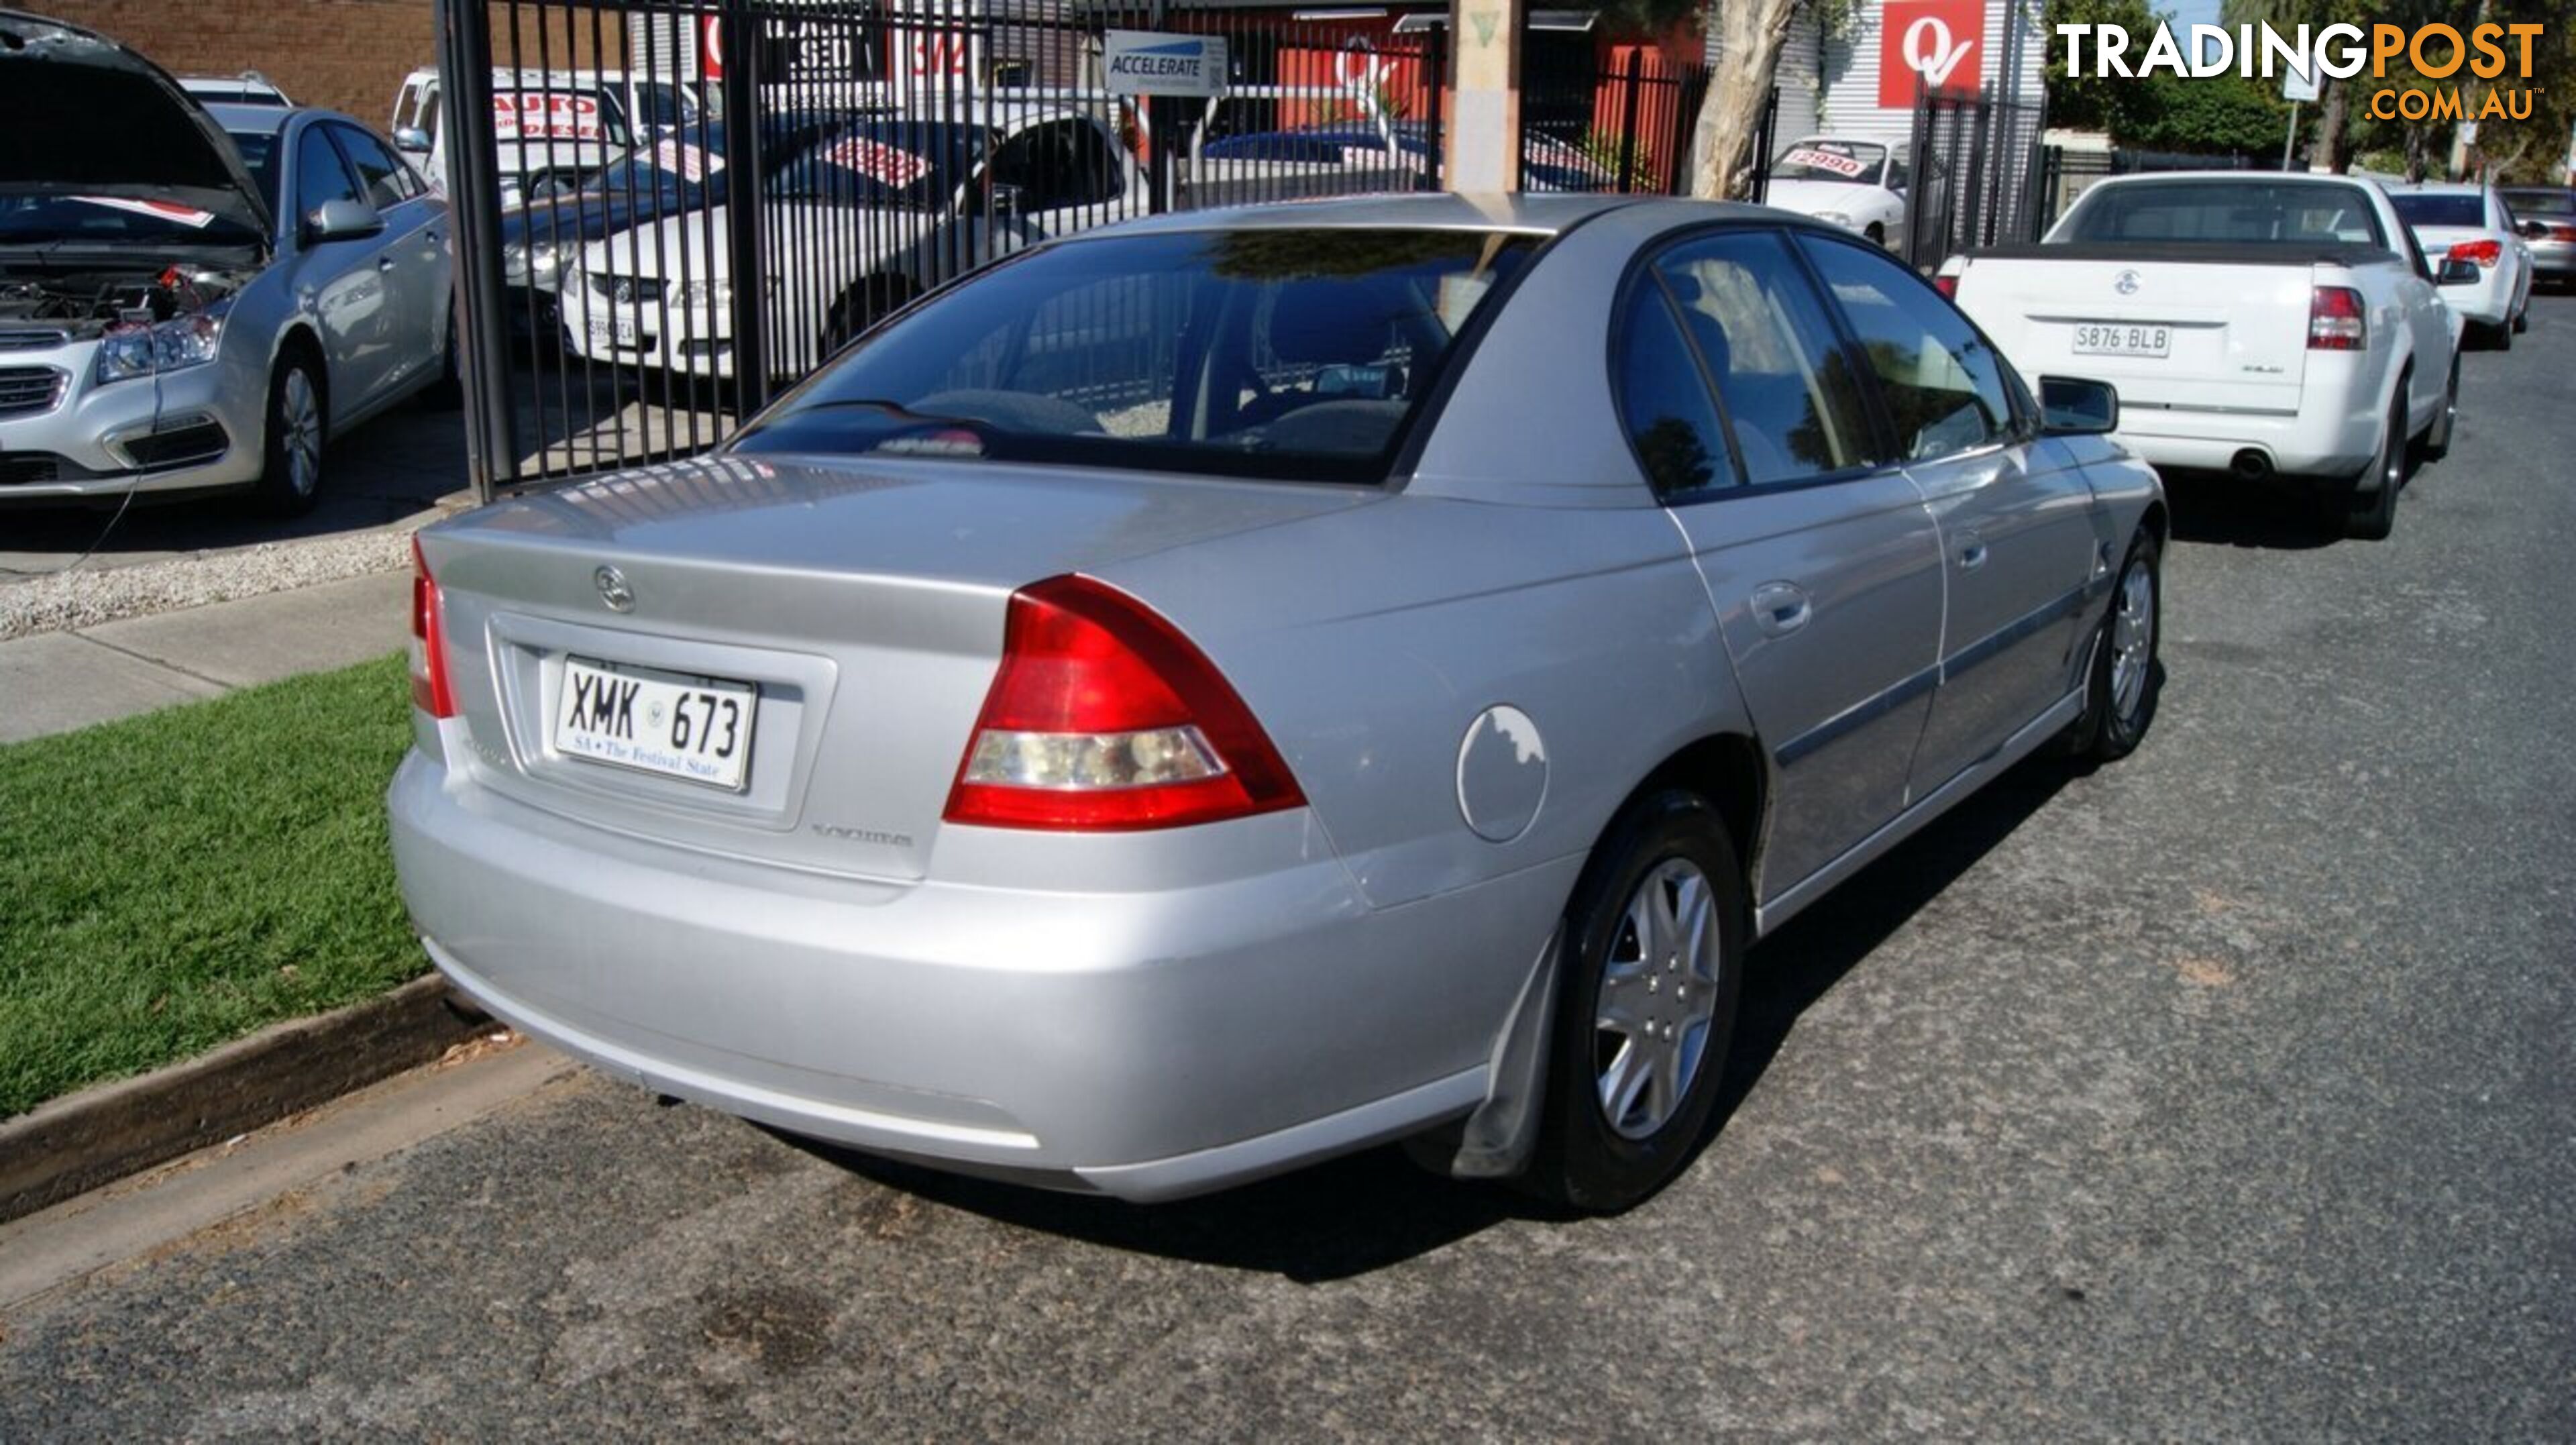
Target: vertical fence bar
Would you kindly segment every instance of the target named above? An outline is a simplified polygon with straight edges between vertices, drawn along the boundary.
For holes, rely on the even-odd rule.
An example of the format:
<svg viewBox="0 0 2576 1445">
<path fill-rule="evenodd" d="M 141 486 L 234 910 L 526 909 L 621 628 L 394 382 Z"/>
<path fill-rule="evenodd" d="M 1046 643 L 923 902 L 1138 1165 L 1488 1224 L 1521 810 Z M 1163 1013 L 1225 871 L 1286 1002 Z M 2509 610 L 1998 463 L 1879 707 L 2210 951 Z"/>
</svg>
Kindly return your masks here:
<svg viewBox="0 0 2576 1445">
<path fill-rule="evenodd" d="M 768 372 L 762 304 L 766 269 L 763 258 L 759 104 L 760 53 L 764 27 L 759 16 L 739 0 L 724 0 L 722 31 L 726 172 L 747 186 L 748 193 L 726 208 L 729 265 L 731 346 L 738 418 L 748 418 L 766 399 Z"/>
<path fill-rule="evenodd" d="M 1631 47 L 1628 51 L 1621 79 L 1623 90 L 1618 142 L 1616 189 L 1621 194 L 1632 193 L 1634 186 L 1642 75 L 1642 47 Z"/>
<path fill-rule="evenodd" d="M 440 43 L 442 129 L 450 141 L 446 149 L 451 251 L 460 303 L 457 338 L 464 391 L 468 401 L 468 472 L 477 502 L 490 502 L 497 488 L 519 481 L 515 400 L 510 377 L 495 160 L 487 143 L 493 132 L 489 11 L 479 0 L 435 0 L 434 21 Z"/>
</svg>

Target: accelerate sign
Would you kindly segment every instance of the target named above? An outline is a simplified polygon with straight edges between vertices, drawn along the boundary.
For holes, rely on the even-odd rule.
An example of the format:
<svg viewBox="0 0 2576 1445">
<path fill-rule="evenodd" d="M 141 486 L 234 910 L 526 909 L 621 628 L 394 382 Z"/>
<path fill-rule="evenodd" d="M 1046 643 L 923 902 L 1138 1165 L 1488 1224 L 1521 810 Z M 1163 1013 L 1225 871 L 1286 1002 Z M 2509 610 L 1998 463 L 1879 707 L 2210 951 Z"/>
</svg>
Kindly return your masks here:
<svg viewBox="0 0 2576 1445">
<path fill-rule="evenodd" d="M 1224 37 L 1109 30 L 1104 35 L 1103 65 L 1108 89 L 1116 94 L 1212 97 L 1224 94 L 1227 82 L 1227 45 Z"/>
</svg>

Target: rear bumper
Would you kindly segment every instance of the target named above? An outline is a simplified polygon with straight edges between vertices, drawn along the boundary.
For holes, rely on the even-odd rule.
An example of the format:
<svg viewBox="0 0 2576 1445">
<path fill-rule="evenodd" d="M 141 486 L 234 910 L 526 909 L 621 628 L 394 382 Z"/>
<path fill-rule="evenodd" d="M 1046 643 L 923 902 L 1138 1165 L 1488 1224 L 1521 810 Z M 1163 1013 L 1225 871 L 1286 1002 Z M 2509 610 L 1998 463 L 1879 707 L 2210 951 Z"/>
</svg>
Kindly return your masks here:
<svg viewBox="0 0 2576 1445">
<path fill-rule="evenodd" d="M 2271 471 L 2287 475 L 2338 478 L 2356 475 L 2376 455 L 2381 417 L 2378 401 L 2366 401 L 2348 412 L 2342 403 L 2308 400 L 2297 414 L 2255 414 L 2123 406 L 2117 437 L 2140 457 L 2159 468 L 2226 470 L 2242 452 L 2260 454 Z"/>
<path fill-rule="evenodd" d="M 2487 326 L 2501 325 L 2510 320 L 2514 299 L 2503 268 L 2499 266 L 2482 268 L 2480 279 L 2476 284 L 2444 288 L 2441 294 L 2447 306 L 2468 321 Z"/>
<path fill-rule="evenodd" d="M 1215 1189 L 1423 1129 L 1465 1113 L 1484 1097 L 1487 1056 L 1580 861 L 1374 912 L 1301 811 L 1192 831 L 1244 830 L 1203 852 L 1232 860 L 1213 871 L 1178 862 L 1133 890 L 1065 892 L 824 878 L 692 855 L 602 833 L 493 795 L 416 752 L 399 771 L 389 796 L 395 858 L 406 898 L 437 966 L 499 1016 L 621 1078 L 791 1131 L 869 1150 L 1147 1202 Z M 1026 837 L 995 844 L 1027 857 Z"/>
</svg>

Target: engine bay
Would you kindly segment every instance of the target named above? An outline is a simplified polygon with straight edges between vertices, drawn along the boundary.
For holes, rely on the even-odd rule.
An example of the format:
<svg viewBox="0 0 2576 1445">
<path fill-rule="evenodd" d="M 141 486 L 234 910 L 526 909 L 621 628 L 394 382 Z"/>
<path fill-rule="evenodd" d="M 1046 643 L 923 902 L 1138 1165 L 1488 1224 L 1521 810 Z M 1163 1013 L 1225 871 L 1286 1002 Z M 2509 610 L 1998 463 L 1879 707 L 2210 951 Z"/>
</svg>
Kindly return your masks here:
<svg viewBox="0 0 2576 1445">
<path fill-rule="evenodd" d="M 58 327 L 84 341 L 123 328 L 148 326 L 202 311 L 237 290 L 245 278 L 239 273 L 173 264 L 156 272 L 88 271 L 29 276 L 0 273 L 0 323 L 37 323 Z"/>
</svg>

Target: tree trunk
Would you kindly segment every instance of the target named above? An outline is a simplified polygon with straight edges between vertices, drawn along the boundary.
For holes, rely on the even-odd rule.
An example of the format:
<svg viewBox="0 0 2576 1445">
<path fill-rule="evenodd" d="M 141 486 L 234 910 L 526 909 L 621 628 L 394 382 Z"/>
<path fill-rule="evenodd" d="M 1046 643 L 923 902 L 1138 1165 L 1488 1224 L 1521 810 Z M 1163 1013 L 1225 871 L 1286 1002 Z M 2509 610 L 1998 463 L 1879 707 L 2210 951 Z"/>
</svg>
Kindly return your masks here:
<svg viewBox="0 0 2576 1445">
<path fill-rule="evenodd" d="M 2317 126 L 2311 149 L 2311 169 L 2321 165 L 2325 170 L 2339 174 L 2348 171 L 2349 161 L 2345 145 L 2345 122 L 2349 88 L 2347 83 L 2330 75 L 2321 75 L 2321 101 Z"/>
<path fill-rule="evenodd" d="M 1694 160 L 1691 195 L 1715 200 L 1742 194 L 1753 167 L 1769 159 L 1747 155 L 1774 85 L 1779 52 L 1798 0 L 1739 0 L 1715 8 L 1721 23 L 1721 52 L 1694 128 L 1692 148 Z"/>
</svg>

